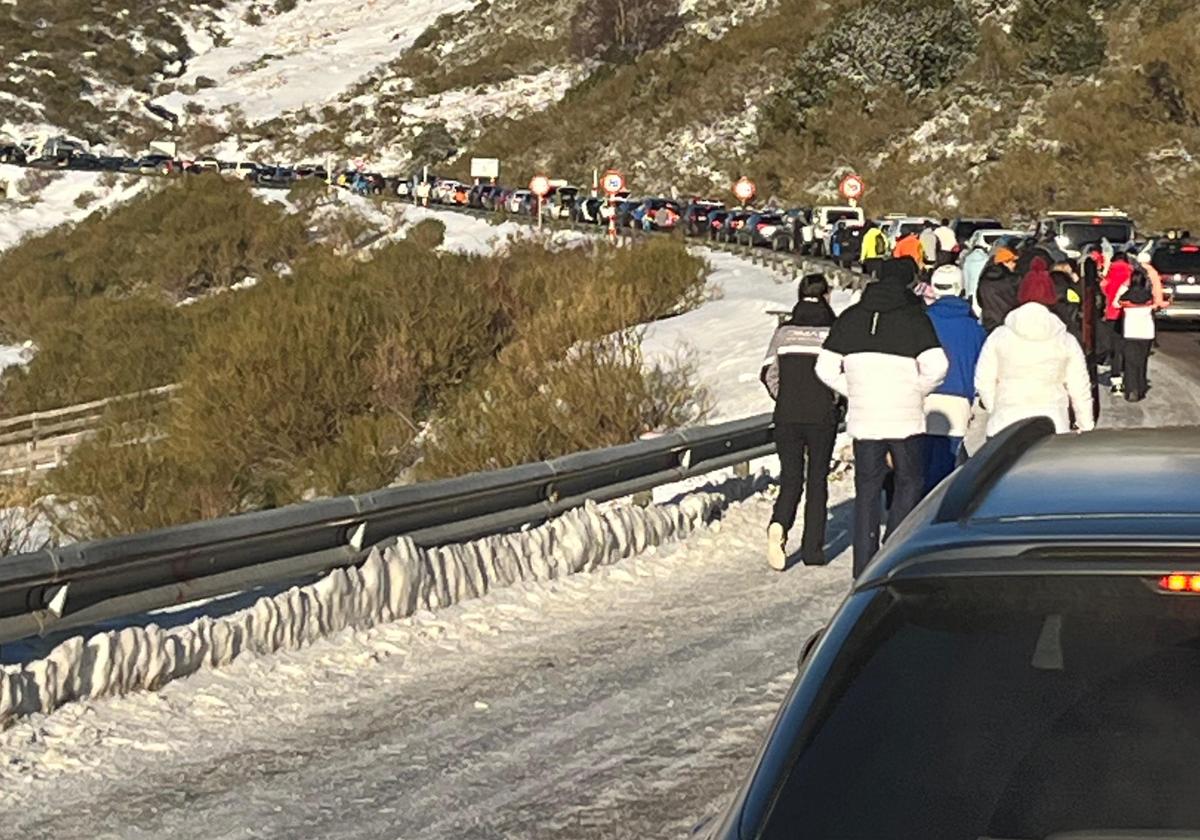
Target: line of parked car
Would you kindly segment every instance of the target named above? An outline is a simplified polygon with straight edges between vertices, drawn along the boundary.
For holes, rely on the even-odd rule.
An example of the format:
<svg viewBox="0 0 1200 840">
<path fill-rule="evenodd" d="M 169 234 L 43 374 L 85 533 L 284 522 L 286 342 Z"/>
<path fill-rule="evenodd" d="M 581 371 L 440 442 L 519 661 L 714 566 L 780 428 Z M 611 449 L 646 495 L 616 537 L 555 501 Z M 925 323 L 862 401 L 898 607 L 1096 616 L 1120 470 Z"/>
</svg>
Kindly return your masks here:
<svg viewBox="0 0 1200 840">
<path fill-rule="evenodd" d="M 661 196 L 635 196 L 626 191 L 609 198 L 561 180 L 551 180 L 548 193 L 541 198 L 541 214 L 548 218 L 651 232 L 677 232 L 684 236 L 831 258 L 848 269 L 860 262 L 861 242 L 869 220 L 861 206 L 829 205 L 787 207 L 730 206 L 716 198 L 694 197 L 684 200 Z M 43 137 L 34 145 L 0 145 L 0 163 L 13 163 L 35 168 L 165 175 L 220 175 L 241 178 L 265 189 L 287 189 L 303 179 L 320 179 L 363 194 L 392 196 L 428 204 L 466 207 L 508 214 L 537 215 L 540 201 L 530 190 L 493 183 L 468 183 L 435 175 L 392 176 L 353 169 L 331 171 L 319 164 L 283 166 L 205 157 L 186 159 L 157 152 L 138 157 L 95 155 L 75 140 Z M 959 251 L 986 250 L 1031 237 L 1077 260 L 1087 246 L 1103 241 L 1121 250 L 1147 250 L 1176 305 L 1165 311 L 1173 318 L 1200 318 L 1200 245 L 1184 232 L 1139 239 L 1132 219 L 1117 209 L 1109 208 L 1094 211 L 1046 213 L 1028 229 L 1013 228 L 994 218 L 959 217 L 950 222 Z M 918 235 L 939 221 L 925 216 L 890 214 L 872 220 L 893 244 L 908 235 Z"/>
</svg>

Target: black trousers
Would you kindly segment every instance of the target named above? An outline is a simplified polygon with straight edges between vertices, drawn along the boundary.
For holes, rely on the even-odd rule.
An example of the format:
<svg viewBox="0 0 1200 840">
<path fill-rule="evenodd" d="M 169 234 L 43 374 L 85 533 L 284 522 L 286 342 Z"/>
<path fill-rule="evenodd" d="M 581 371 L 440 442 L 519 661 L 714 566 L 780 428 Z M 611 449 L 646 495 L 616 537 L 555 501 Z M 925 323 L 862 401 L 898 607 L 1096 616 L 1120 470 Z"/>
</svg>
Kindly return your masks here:
<svg viewBox="0 0 1200 840">
<path fill-rule="evenodd" d="M 1122 328 L 1121 321 L 1104 319 L 1099 322 L 1100 334 L 1104 343 L 1112 377 L 1123 376 L 1124 364 L 1124 350 L 1125 340 L 1121 332 Z"/>
<path fill-rule="evenodd" d="M 1148 361 L 1153 340 L 1147 339 L 1123 339 L 1124 353 L 1124 371 L 1123 388 L 1126 394 L 1136 397 L 1145 397 L 1148 387 Z"/>
<path fill-rule="evenodd" d="M 780 524 L 786 533 L 792 529 L 802 496 L 807 490 L 802 539 L 802 558 L 806 563 L 821 560 L 825 540 L 828 497 L 828 478 L 837 430 L 833 425 L 778 423 L 775 430 L 776 444 L 781 466 L 780 491 L 773 510 L 772 521 Z"/>
<path fill-rule="evenodd" d="M 856 496 L 854 506 L 853 569 L 856 579 L 879 549 L 882 514 L 881 495 L 889 470 L 886 458 L 890 452 L 892 458 L 895 488 L 887 518 L 888 533 L 892 533 L 923 498 L 925 479 L 925 452 L 923 436 L 917 435 L 906 439 L 886 440 L 855 440 L 854 447 Z"/>
<path fill-rule="evenodd" d="M 877 278 L 880 272 L 884 259 L 879 257 L 870 257 L 863 261 L 862 266 L 864 273 Z"/>
</svg>

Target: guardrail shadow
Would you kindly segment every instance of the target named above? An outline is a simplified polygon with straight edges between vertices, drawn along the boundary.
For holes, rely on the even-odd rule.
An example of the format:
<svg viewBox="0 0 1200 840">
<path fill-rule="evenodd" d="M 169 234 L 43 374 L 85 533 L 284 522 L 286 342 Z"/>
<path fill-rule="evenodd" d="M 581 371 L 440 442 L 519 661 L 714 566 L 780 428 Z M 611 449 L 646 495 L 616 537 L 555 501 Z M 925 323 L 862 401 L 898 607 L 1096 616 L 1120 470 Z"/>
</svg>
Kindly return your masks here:
<svg viewBox="0 0 1200 840">
<path fill-rule="evenodd" d="M 79 636 L 88 639 L 101 633 L 132 627 L 144 628 L 152 624 L 164 630 L 184 626 L 202 617 L 217 619 L 251 607 L 261 598 L 273 596 L 294 586 L 303 585 L 316 580 L 319 576 L 309 575 L 293 580 L 254 588 L 242 592 L 185 605 L 100 621 L 83 627 L 77 627 L 39 637 L 30 637 L 0 645 L 0 665 L 23 664 L 43 658 L 65 640 Z"/>
</svg>

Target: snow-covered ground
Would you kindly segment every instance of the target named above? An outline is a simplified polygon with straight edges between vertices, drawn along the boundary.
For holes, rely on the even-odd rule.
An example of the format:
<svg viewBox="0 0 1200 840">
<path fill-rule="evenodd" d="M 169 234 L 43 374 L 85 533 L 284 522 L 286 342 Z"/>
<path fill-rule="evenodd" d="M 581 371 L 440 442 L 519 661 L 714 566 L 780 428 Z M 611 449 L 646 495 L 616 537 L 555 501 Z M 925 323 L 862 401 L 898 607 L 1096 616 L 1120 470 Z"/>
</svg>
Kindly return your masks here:
<svg viewBox="0 0 1200 840">
<path fill-rule="evenodd" d="M 544 109 L 560 99 L 572 85 L 580 80 L 580 69 L 573 67 L 555 67 L 536 74 L 514 77 L 482 91 L 474 89 L 457 89 L 425 97 L 414 98 L 401 107 L 403 114 L 417 121 L 439 120 L 445 122 L 450 131 L 459 131 L 469 121 L 492 117 L 515 117 L 520 114 Z M 370 105 L 370 97 L 363 100 L 354 100 L 353 105 Z"/>
<path fill-rule="evenodd" d="M 19 345 L 0 345 L 0 374 L 8 367 L 26 365 L 32 358 L 35 351 L 31 342 Z"/>
<path fill-rule="evenodd" d="M 49 182 L 34 193 L 6 200 L 0 199 L 0 214 L 4 215 L 0 227 L 0 251 L 11 247 L 28 235 L 42 232 L 68 221 L 78 221 L 96 210 L 127 200 L 148 186 L 149 179 L 137 177 L 119 178 L 113 187 L 105 184 L 113 179 L 111 174 L 94 172 L 28 170 L 7 164 L 0 164 L 0 180 L 22 185 L 28 176 L 38 177 L 44 175 Z M 79 199 L 89 193 L 93 198 L 85 203 Z"/>
<path fill-rule="evenodd" d="M 772 411 L 773 404 L 759 378 L 763 360 L 773 332 L 778 322 L 772 311 L 790 311 L 797 300 L 797 282 L 767 268 L 752 264 L 743 258 L 717 251 L 704 250 L 699 252 L 708 259 L 713 269 L 708 280 L 712 299 L 692 311 L 648 325 L 644 334 L 643 351 L 648 362 L 676 358 L 682 353 L 696 362 L 698 383 L 706 388 L 713 400 L 712 422 L 742 418 Z M 835 290 L 830 301 L 838 313 L 850 303 L 852 293 Z"/>
<path fill-rule="evenodd" d="M 186 102 L 195 102 L 211 113 L 224 113 L 238 107 L 252 123 L 330 100 L 379 65 L 399 56 L 439 15 L 470 9 L 471 0 L 301 0 L 292 11 L 267 18 L 263 25 L 254 26 L 244 21 L 242 4 L 234 4 L 224 12 L 221 27 L 226 42 L 218 47 L 204 30 L 189 32 L 189 43 L 196 53 L 179 82 L 192 85 L 202 76 L 216 85 L 190 94 L 175 91 L 155 101 L 175 113 L 183 113 Z"/>
<path fill-rule="evenodd" d="M 586 574 L 510 587 L 456 607 L 337 637 L 281 656 L 243 658 L 228 668 L 167 685 L 162 691 L 66 707 L 54 716 L 24 720 L 0 735 L 0 815 L 12 836 L 69 838 L 248 837 L 394 838 L 608 838 L 681 836 L 701 818 L 719 808 L 726 792 L 736 783 L 792 675 L 800 646 L 849 590 L 846 545 L 848 481 L 833 487 L 832 548 L 841 557 L 829 567 L 773 573 L 758 558 L 770 500 L 760 495 L 730 508 L 723 520 L 683 541 Z"/>
</svg>

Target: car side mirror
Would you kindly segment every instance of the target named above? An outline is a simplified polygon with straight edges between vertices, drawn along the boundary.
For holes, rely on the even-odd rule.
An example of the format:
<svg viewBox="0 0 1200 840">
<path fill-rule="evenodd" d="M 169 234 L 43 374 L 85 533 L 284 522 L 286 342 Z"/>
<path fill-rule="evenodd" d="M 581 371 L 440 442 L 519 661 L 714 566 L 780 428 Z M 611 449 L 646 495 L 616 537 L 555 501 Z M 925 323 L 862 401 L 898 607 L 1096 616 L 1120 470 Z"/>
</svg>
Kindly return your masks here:
<svg viewBox="0 0 1200 840">
<path fill-rule="evenodd" d="M 808 659 L 822 637 L 826 627 L 822 627 L 813 633 L 802 646 L 797 663 L 798 668 L 802 668 Z"/>
</svg>

